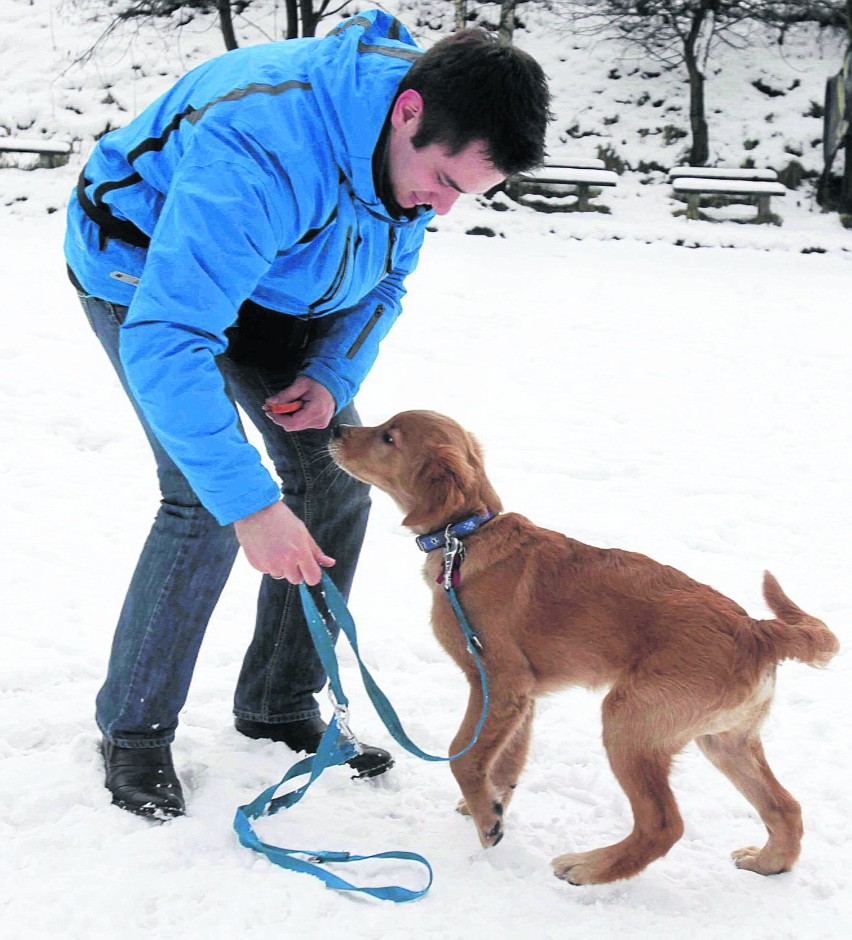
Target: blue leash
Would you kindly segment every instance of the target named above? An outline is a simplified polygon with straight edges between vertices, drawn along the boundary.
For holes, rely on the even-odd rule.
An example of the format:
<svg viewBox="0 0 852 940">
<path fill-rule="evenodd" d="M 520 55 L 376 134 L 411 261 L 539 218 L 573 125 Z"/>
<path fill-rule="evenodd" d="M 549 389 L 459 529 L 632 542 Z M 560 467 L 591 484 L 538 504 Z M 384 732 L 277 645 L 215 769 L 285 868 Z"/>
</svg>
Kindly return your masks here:
<svg viewBox="0 0 852 940">
<path fill-rule="evenodd" d="M 334 714 L 315 754 L 297 762 L 277 784 L 268 788 L 250 803 L 238 808 L 233 824 L 242 845 L 264 855 L 276 866 L 312 875 L 324 881 L 327 887 L 364 893 L 380 899 L 398 902 L 414 900 L 425 895 L 433 882 L 433 872 L 428 860 L 419 854 L 405 851 L 395 851 L 366 856 L 354 855 L 344 851 L 318 851 L 282 848 L 260 841 L 250 821 L 297 804 L 312 784 L 327 767 L 343 764 L 358 753 L 355 739 L 348 727 L 348 699 L 343 690 L 334 648 L 336 640 L 308 587 L 301 583 L 300 594 L 305 616 L 315 646 L 328 676 Z M 321 591 L 329 614 L 346 636 L 354 652 L 366 690 L 379 716 L 394 739 L 409 752 L 427 761 L 450 761 L 462 756 L 476 743 L 487 715 L 489 697 L 486 674 L 478 653 L 479 642 L 467 621 L 449 577 L 445 579 L 444 586 L 479 671 L 483 692 L 483 708 L 472 739 L 460 752 L 447 757 L 427 754 L 414 744 L 405 732 L 389 700 L 372 677 L 361 659 L 354 621 L 340 593 L 327 574 L 323 573 Z M 366 861 L 374 859 L 393 859 L 411 861 L 425 866 L 428 873 L 427 885 L 418 890 L 392 885 L 372 888 L 356 886 L 320 865 L 327 863 L 344 863 Z M 308 773 L 309 780 L 298 788 L 279 797 L 274 795 L 284 783 Z M 452 560 L 460 547 L 458 543 Z"/>
</svg>

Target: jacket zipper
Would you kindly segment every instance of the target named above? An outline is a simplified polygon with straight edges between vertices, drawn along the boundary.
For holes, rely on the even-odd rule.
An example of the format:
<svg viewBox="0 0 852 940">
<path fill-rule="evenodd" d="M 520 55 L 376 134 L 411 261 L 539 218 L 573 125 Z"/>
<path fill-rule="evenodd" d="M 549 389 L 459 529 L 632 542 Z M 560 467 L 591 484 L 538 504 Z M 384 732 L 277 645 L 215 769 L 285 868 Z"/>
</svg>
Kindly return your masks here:
<svg viewBox="0 0 852 940">
<path fill-rule="evenodd" d="M 311 315 L 315 312 L 317 308 L 330 302 L 339 291 L 345 279 L 349 264 L 349 256 L 352 238 L 352 230 L 348 228 L 345 241 L 343 257 L 338 267 L 334 277 L 328 289 L 323 296 L 310 305 Z"/>
<path fill-rule="evenodd" d="M 389 231 L 389 236 L 388 247 L 385 264 L 385 275 L 390 274 L 393 268 L 393 256 L 392 258 L 396 237 L 396 229 L 392 226 Z"/>
<path fill-rule="evenodd" d="M 351 361 L 357 354 L 383 314 L 384 308 L 384 304 L 379 303 L 376 307 L 368 322 L 365 325 L 347 352 L 345 357 Z"/>
</svg>

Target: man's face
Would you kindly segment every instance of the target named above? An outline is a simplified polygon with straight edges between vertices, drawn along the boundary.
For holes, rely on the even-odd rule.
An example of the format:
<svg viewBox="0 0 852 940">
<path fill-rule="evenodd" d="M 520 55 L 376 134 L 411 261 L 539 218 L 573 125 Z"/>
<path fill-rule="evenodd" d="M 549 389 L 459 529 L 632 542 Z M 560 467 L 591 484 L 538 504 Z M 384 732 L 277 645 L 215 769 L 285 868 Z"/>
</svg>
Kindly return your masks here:
<svg viewBox="0 0 852 940">
<path fill-rule="evenodd" d="M 423 109 L 423 100 L 417 92 L 408 89 L 396 100 L 391 117 L 391 127 L 388 148 L 388 174 L 395 199 L 402 208 L 409 209 L 420 205 L 431 206 L 438 215 L 447 215 L 461 193 L 483 193 L 500 184 L 506 178 L 486 159 L 484 143 L 475 141 L 455 155 L 450 155 L 443 144 L 433 143 L 419 149 L 414 148 L 412 141 L 419 127 Z"/>
</svg>

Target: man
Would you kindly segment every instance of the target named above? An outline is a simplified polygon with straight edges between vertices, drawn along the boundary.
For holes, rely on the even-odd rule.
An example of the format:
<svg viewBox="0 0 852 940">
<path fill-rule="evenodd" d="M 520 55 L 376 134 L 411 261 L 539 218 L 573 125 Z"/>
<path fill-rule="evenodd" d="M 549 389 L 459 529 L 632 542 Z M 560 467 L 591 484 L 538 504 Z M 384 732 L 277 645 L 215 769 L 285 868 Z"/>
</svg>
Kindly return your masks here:
<svg viewBox="0 0 852 940">
<path fill-rule="evenodd" d="M 326 566 L 344 595 L 349 591 L 369 512 L 368 487 L 331 471 L 326 442 L 337 423 L 359 423 L 352 401 L 400 310 L 404 279 L 415 266 L 428 220 L 451 209 L 460 193 L 485 193 L 508 175 L 541 163 L 549 99 L 544 73 L 531 57 L 476 30 L 454 34 L 423 55 L 403 26 L 385 13 L 372 12 L 347 19 L 325 39 L 294 40 L 235 50 L 196 68 L 127 126 L 99 140 L 69 207 L 66 253 L 71 279 L 140 419 L 156 458 L 162 502 L 128 590 L 96 709 L 112 802 L 134 813 L 158 817 L 182 815 L 186 806 L 169 752 L 204 632 L 240 547 L 262 574 L 256 628 L 239 676 L 234 705 L 237 731 L 313 753 L 325 728 L 315 697 L 326 679 L 304 623 L 296 584 L 316 584 Z M 243 433 L 235 401 L 259 429 L 281 484 L 276 483 Z M 393 764 L 388 752 L 365 746 L 350 762 L 360 776 L 375 776 Z"/>
</svg>

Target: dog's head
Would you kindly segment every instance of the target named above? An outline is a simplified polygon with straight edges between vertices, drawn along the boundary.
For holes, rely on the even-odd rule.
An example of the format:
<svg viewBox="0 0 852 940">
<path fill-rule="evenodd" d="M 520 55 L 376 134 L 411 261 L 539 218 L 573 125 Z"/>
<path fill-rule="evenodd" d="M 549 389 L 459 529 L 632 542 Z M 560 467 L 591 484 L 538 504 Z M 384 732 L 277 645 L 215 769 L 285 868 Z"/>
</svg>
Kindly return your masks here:
<svg viewBox="0 0 852 940">
<path fill-rule="evenodd" d="M 403 524 L 419 532 L 433 531 L 462 516 L 486 511 L 499 512 L 502 506 L 485 473 L 480 446 L 476 439 L 452 419 L 432 411 L 409 411 L 398 414 L 378 427 L 357 427 L 344 425 L 335 430 L 330 446 L 331 457 L 347 473 L 388 493 L 405 514 Z"/>
</svg>

